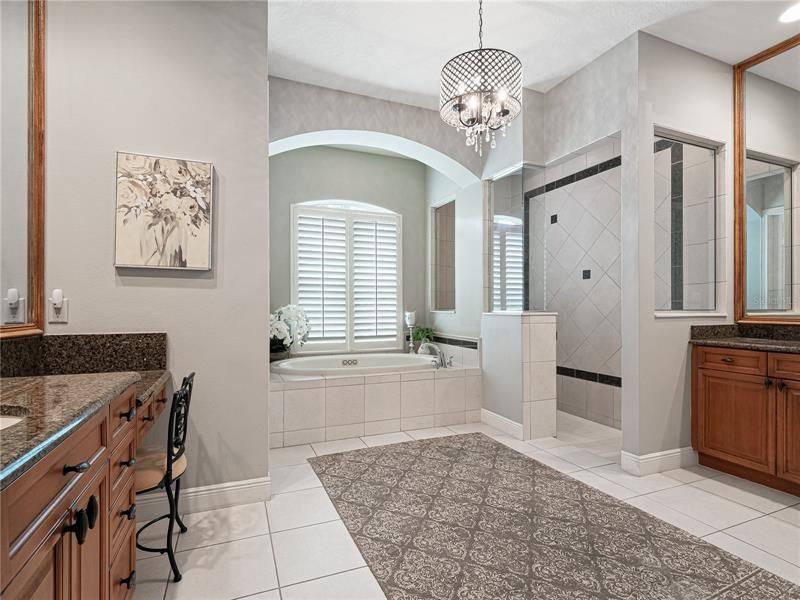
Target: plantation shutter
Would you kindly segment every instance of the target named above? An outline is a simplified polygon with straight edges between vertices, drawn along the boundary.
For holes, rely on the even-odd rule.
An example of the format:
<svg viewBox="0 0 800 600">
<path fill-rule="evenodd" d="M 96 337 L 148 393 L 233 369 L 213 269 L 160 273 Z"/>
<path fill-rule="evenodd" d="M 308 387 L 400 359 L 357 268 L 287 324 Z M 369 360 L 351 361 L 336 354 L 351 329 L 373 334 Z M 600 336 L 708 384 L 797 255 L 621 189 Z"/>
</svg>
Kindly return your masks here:
<svg viewBox="0 0 800 600">
<path fill-rule="evenodd" d="M 493 283 L 493 311 L 519 311 L 523 310 L 524 299 L 523 295 L 524 287 L 523 236 L 521 226 L 495 223 L 493 229 L 493 259 L 492 263 Z"/>
<path fill-rule="evenodd" d="M 347 332 L 347 235 L 345 219 L 298 212 L 296 217 L 295 238 L 296 265 L 295 269 L 296 291 L 296 303 L 306 310 L 310 326 L 309 340 L 345 340 Z"/>
<path fill-rule="evenodd" d="M 352 225 L 352 271 L 351 276 L 353 328 L 353 341 L 356 343 L 368 341 L 381 341 L 394 342 L 399 334 L 398 321 L 399 283 L 398 260 L 398 230 L 396 218 L 389 220 L 367 218 L 360 215 L 353 218 Z"/>
</svg>

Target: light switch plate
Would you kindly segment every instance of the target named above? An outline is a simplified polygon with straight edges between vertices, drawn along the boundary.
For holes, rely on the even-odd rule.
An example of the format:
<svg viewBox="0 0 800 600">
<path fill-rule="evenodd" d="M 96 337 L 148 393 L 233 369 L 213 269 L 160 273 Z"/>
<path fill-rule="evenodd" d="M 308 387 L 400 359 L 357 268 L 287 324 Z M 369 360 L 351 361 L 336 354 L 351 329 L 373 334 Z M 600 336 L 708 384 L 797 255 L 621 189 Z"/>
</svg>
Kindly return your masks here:
<svg viewBox="0 0 800 600">
<path fill-rule="evenodd" d="M 62 307 L 58 310 L 56 310 L 52 303 L 48 301 L 48 323 L 68 323 L 68 317 L 69 299 L 63 298 Z"/>
<path fill-rule="evenodd" d="M 19 298 L 17 310 L 11 311 L 7 298 L 3 298 L 3 324 L 18 324 L 25 323 L 27 314 L 26 307 L 26 298 Z"/>
</svg>

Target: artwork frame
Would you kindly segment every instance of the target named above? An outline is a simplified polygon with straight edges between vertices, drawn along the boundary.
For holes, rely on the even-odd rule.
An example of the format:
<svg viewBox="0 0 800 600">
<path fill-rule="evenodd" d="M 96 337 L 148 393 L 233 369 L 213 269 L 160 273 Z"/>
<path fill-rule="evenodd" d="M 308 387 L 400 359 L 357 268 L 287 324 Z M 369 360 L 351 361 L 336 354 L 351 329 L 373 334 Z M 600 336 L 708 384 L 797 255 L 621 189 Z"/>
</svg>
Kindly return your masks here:
<svg viewBox="0 0 800 600">
<path fill-rule="evenodd" d="M 214 188 L 214 168 L 211 162 L 123 151 L 117 151 L 115 161 L 115 250 L 114 267 L 125 268 L 194 271 L 210 271 L 212 267 Z"/>
</svg>

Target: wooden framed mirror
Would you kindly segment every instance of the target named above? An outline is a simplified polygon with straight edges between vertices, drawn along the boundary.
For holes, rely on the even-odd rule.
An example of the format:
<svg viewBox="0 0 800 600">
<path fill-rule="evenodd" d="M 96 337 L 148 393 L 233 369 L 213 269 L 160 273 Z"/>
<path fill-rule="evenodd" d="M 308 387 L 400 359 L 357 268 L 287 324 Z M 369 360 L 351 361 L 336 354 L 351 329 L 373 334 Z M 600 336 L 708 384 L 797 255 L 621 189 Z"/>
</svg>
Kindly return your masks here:
<svg viewBox="0 0 800 600">
<path fill-rule="evenodd" d="M 785 324 L 800 325 L 800 35 L 796 35 L 734 66 L 734 288 L 735 320 L 742 323 Z"/>
<path fill-rule="evenodd" d="M 45 0 L 30 0 L 26 2 L 0 2 L 0 25 L 2 29 L 0 56 L 3 80 L 2 147 L 2 267 L 0 274 L 0 289 L 2 300 L 2 318 L 0 322 L 0 338 L 42 335 L 44 330 L 44 188 Z"/>
</svg>

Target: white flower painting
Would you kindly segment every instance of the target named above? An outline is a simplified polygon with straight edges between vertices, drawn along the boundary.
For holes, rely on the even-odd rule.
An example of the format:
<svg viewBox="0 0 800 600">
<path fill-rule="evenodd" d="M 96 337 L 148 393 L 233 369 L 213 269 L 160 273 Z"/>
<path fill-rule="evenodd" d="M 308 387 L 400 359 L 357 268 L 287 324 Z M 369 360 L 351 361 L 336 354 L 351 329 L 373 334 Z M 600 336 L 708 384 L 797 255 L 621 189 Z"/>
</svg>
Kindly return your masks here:
<svg viewBox="0 0 800 600">
<path fill-rule="evenodd" d="M 211 270 L 212 183 L 213 169 L 210 163 L 118 152 L 117 157 L 115 266 L 120 267 L 131 267 Z"/>
</svg>

